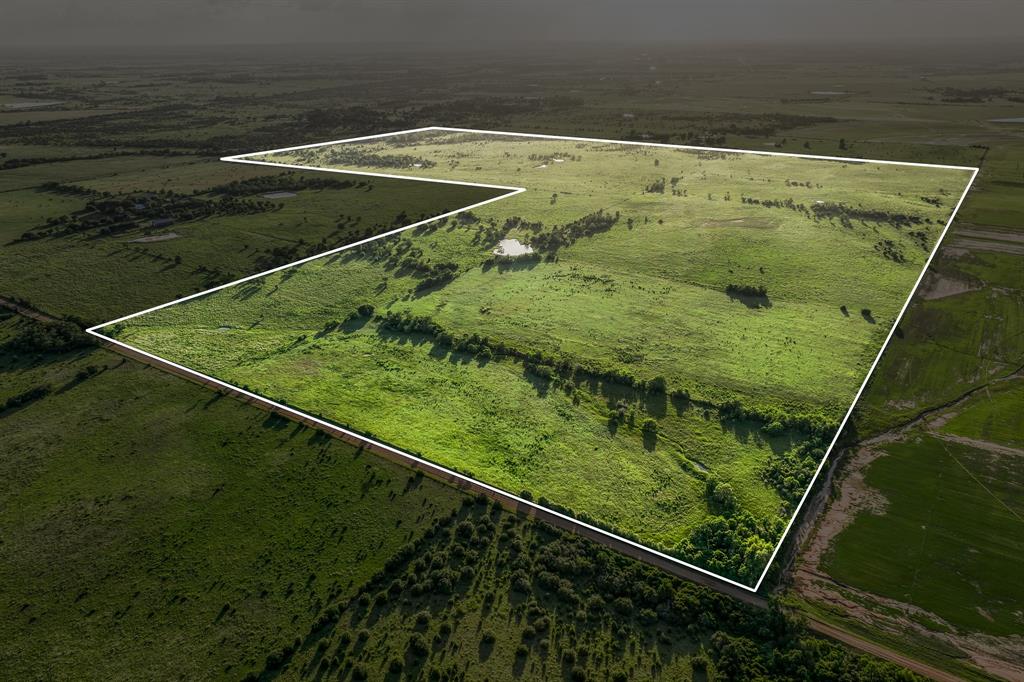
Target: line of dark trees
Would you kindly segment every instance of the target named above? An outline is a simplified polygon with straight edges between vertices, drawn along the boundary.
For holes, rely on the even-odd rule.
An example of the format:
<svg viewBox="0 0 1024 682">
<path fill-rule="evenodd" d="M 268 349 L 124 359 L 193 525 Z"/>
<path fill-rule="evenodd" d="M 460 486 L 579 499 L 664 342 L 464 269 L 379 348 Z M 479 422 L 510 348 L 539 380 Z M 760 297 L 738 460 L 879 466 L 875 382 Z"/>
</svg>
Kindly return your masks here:
<svg viewBox="0 0 1024 682">
<path fill-rule="evenodd" d="M 2 346 L 6 349 L 14 352 L 35 353 L 42 352 L 49 353 L 62 353 L 94 345 L 91 337 L 84 333 L 80 327 L 71 321 L 56 321 L 46 323 L 36 322 L 25 324 Z"/>
<path fill-rule="evenodd" d="M 546 232 L 539 232 L 529 237 L 528 242 L 531 247 L 539 251 L 554 252 L 563 247 L 571 245 L 580 238 L 594 235 L 608 230 L 618 222 L 621 214 L 617 211 L 613 214 L 600 211 L 588 214 L 576 220 L 561 226 L 555 226 Z"/>
<path fill-rule="evenodd" d="M 837 202 L 829 202 L 817 203 L 810 207 L 791 198 L 783 199 L 761 199 L 743 196 L 740 201 L 745 204 L 757 205 L 772 208 L 783 208 L 804 214 L 808 217 L 816 219 L 836 219 L 845 227 L 852 228 L 854 221 L 872 222 L 891 225 L 898 228 L 908 227 L 932 222 L 930 218 L 923 218 L 916 215 L 890 212 L 879 209 L 864 209 Z"/>
<path fill-rule="evenodd" d="M 369 186 L 371 182 L 360 180 L 342 180 L 330 177 L 324 177 L 295 172 L 288 172 L 275 175 L 259 176 L 220 185 L 208 190 L 209 195 L 246 196 L 281 191 L 297 192 L 303 190 L 341 189 L 356 188 Z"/>
<path fill-rule="evenodd" d="M 761 478 L 775 489 L 787 504 L 787 508 L 792 509 L 805 491 L 818 465 L 825 454 L 826 440 L 820 437 L 809 440 L 790 450 L 772 455 L 760 471 Z"/>
<path fill-rule="evenodd" d="M 547 355 L 539 351 L 525 352 L 510 346 L 499 340 L 493 340 L 475 333 L 462 337 L 451 334 L 427 316 L 414 316 L 404 312 L 389 311 L 376 317 L 379 324 L 384 328 L 403 333 L 420 333 L 430 336 L 438 343 L 453 350 L 480 356 L 487 359 L 495 357 L 511 357 L 523 362 L 526 369 L 540 378 L 569 380 L 575 377 L 579 379 L 591 378 L 635 389 L 639 391 L 667 392 L 666 378 L 660 376 L 645 380 L 624 372 L 587 367 L 564 358 Z M 688 391 L 677 389 L 671 392 L 674 398 L 689 399 Z"/>
<path fill-rule="evenodd" d="M 24 241 L 96 230 L 99 235 L 109 235 L 141 227 L 165 227 L 175 223 L 199 220 L 217 215 L 250 215 L 280 209 L 280 204 L 263 200 L 242 199 L 225 195 L 218 198 L 206 198 L 164 190 L 153 192 L 118 195 L 78 187 L 47 183 L 42 186 L 43 191 L 51 191 L 59 194 L 90 197 L 83 209 L 48 220 L 46 224 L 23 233 L 16 241 Z"/>
<path fill-rule="evenodd" d="M 767 297 L 767 288 L 763 285 L 728 284 L 724 290 L 729 294 L 755 297 Z"/>
<path fill-rule="evenodd" d="M 381 168 L 410 168 L 416 166 L 423 168 L 435 167 L 436 163 L 428 159 L 407 154 L 379 154 L 362 151 L 357 148 L 340 145 L 327 149 L 325 159 L 328 164 L 350 166 L 359 166 Z"/>
<path fill-rule="evenodd" d="M 690 401 L 694 406 L 716 410 L 722 418 L 760 422 L 768 436 L 779 435 L 789 429 L 817 437 L 831 437 L 838 426 L 836 420 L 821 413 L 802 413 L 792 414 L 779 409 L 774 410 L 745 407 L 736 399 L 719 404 L 693 399 L 686 389 L 676 387 L 670 390 L 665 377 L 657 376 L 645 379 L 618 370 L 589 367 L 564 358 L 547 355 L 539 351 L 525 352 L 510 346 L 499 340 L 493 340 L 475 333 L 464 337 L 455 336 L 426 316 L 414 316 L 404 312 L 387 311 L 375 318 L 382 327 L 402 333 L 419 333 L 432 337 L 437 343 L 456 351 L 469 353 L 487 359 L 498 357 L 511 357 L 523 362 L 525 368 L 537 377 L 559 381 L 596 379 L 643 392 L 670 394 L 674 399 Z"/>
</svg>

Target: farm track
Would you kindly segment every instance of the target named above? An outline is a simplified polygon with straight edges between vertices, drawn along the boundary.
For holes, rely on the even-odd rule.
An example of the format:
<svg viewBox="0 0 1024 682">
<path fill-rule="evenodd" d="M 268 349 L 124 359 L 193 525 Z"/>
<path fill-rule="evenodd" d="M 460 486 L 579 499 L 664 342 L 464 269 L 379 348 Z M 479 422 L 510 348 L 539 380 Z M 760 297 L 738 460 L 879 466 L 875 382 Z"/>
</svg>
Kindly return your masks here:
<svg viewBox="0 0 1024 682">
<path fill-rule="evenodd" d="M 25 305 L 0 296 L 0 306 L 25 317 L 44 323 L 54 323 L 64 321 L 59 318 Z"/>
<path fill-rule="evenodd" d="M 821 621 L 808 618 L 807 623 L 809 629 L 818 634 L 842 643 L 850 647 L 877 657 L 897 664 L 917 674 L 939 682 L 959 682 L 961 678 L 928 665 L 894 651 L 888 648 L 857 636 Z"/>
</svg>

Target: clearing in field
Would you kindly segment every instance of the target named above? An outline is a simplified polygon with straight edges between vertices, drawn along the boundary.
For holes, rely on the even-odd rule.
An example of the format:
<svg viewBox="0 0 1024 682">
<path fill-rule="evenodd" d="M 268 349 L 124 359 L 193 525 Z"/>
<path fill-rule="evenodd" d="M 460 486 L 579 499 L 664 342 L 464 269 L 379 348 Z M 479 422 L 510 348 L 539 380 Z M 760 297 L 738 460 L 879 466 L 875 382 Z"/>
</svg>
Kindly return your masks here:
<svg viewBox="0 0 1024 682">
<path fill-rule="evenodd" d="M 482 186 L 508 190 L 504 196 L 97 327 L 100 335 L 298 410 L 568 516 L 745 588 L 757 589 L 792 519 L 965 192 L 976 169 L 433 128 L 235 157 L 241 162 Z"/>
</svg>

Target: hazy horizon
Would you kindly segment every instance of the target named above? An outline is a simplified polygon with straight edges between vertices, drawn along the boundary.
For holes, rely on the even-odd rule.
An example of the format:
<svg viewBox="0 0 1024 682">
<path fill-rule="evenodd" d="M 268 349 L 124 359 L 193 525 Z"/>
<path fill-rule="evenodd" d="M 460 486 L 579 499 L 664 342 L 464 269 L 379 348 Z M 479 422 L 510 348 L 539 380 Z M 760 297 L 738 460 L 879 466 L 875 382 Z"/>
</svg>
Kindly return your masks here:
<svg viewBox="0 0 1024 682">
<path fill-rule="evenodd" d="M 1014 0 L 785 0 L 769 3 L 747 0 L 640 0 L 635 2 L 511 0 L 483 3 L 466 0 L 294 0 L 96 0 L 86 3 L 75 0 L 8 0 L 4 12 L 3 44 L 7 47 L 149 47 L 156 48 L 231 45 L 330 45 L 355 48 L 405 45 L 438 49 L 508 48 L 517 45 L 558 45 L 562 43 L 599 43 L 668 45 L 697 47 L 724 44 L 820 44 L 938 45 L 944 43 L 1008 42 L 1024 38 L 1024 3 Z"/>
</svg>

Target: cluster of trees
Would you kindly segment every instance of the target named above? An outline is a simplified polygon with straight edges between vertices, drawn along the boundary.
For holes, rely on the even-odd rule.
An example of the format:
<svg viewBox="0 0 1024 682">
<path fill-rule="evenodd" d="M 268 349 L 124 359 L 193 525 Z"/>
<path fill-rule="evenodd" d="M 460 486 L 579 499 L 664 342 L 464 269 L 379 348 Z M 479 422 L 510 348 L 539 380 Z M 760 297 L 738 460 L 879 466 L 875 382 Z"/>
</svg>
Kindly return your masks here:
<svg viewBox="0 0 1024 682">
<path fill-rule="evenodd" d="M 732 284 L 728 284 L 725 289 L 726 293 L 733 295 L 756 297 L 767 297 L 767 288 L 763 285 Z"/>
<path fill-rule="evenodd" d="M 4 402 L 0 411 L 3 411 L 23 406 L 49 395 L 52 391 L 52 387 L 48 385 L 41 385 L 26 390 L 20 393 L 10 397 Z"/>
<path fill-rule="evenodd" d="M 301 665 L 292 658 L 307 648 L 309 674 L 367 679 L 383 671 L 436 681 L 465 679 L 467 666 L 492 647 L 508 645 L 515 666 L 529 658 L 555 656 L 570 680 L 630 680 L 630 668 L 615 663 L 628 657 L 659 659 L 687 655 L 696 674 L 727 680 L 869 680 L 880 682 L 914 679 L 898 667 L 852 653 L 835 642 L 811 637 L 802 621 L 773 600 L 766 608 L 747 604 L 706 587 L 677 578 L 570 533 L 505 512 L 481 496 L 464 499 L 462 508 L 439 520 L 422 536 L 402 548 L 348 601 L 329 598 L 307 633 L 267 656 L 264 669 L 250 673 L 247 680 L 273 677 L 284 664 Z M 482 605 L 477 647 L 446 647 L 457 628 L 471 627 L 463 621 L 465 598 Z M 499 600 L 509 604 L 510 614 L 494 609 Z M 457 596 L 439 603 L 437 593 Z M 657 663 L 644 674 L 658 676 Z M 410 627 L 395 627 L 395 617 Z M 432 651 L 446 652 L 434 659 Z"/>
<path fill-rule="evenodd" d="M 537 233 L 529 238 L 529 245 L 535 249 L 541 251 L 555 252 L 562 247 L 571 245 L 580 238 L 594 235 L 609 230 L 619 220 L 620 214 L 617 210 L 614 214 L 600 210 L 563 225 L 553 227 L 550 231 Z"/>
<path fill-rule="evenodd" d="M 791 414 L 779 409 L 761 409 L 745 407 L 737 400 L 729 400 L 717 406 L 718 411 L 723 417 L 735 419 L 746 419 L 759 421 L 765 424 L 764 429 L 768 435 L 779 435 L 789 428 L 806 434 L 823 437 L 830 437 L 838 427 L 838 421 L 821 413 L 805 413 Z"/>
<path fill-rule="evenodd" d="M 541 161 L 545 163 L 549 163 L 556 159 L 564 161 L 580 161 L 583 157 L 571 153 L 561 152 L 557 152 L 553 154 L 547 155 L 532 153 L 527 157 L 531 161 Z"/>
<path fill-rule="evenodd" d="M 764 569 L 776 542 L 781 536 L 785 523 L 779 518 L 760 518 L 746 511 L 727 510 L 723 508 L 722 512 L 728 515 L 712 515 L 701 522 L 691 534 L 678 545 L 677 552 L 690 561 L 722 575 L 750 584 L 755 582 Z"/>
<path fill-rule="evenodd" d="M 57 193 L 92 197 L 82 210 L 49 219 L 46 224 L 23 233 L 18 241 L 23 241 L 95 230 L 102 235 L 109 235 L 140 227 L 161 227 L 175 223 L 197 220 L 216 215 L 246 215 L 276 210 L 281 206 L 271 201 L 242 199 L 227 195 L 214 199 L 162 190 L 154 193 L 118 195 L 76 187 L 69 187 L 49 183 L 42 188 Z"/>
<path fill-rule="evenodd" d="M 513 216 L 506 219 L 502 232 L 506 233 L 514 229 L 521 229 L 533 232 L 538 232 L 544 228 L 544 224 L 539 221 L 534 222 L 528 221 L 519 216 Z"/>
<path fill-rule="evenodd" d="M 735 511 L 736 505 L 735 491 L 730 483 L 722 482 L 718 481 L 713 475 L 708 475 L 705 479 L 705 496 L 710 508 L 726 515 L 730 514 Z"/>
<path fill-rule="evenodd" d="M 428 266 L 426 270 L 419 270 L 421 278 L 417 283 L 415 287 L 417 291 L 421 291 L 432 288 L 443 286 L 455 279 L 459 269 L 457 264 L 453 262 L 443 262 L 439 263 L 433 263 Z"/>
<path fill-rule="evenodd" d="M 890 239 L 884 239 L 879 241 L 875 245 L 875 250 L 879 252 L 887 259 L 897 263 L 905 263 L 907 259 L 902 249 L 901 245 Z"/>
<path fill-rule="evenodd" d="M 666 182 L 665 178 L 661 178 L 646 186 L 644 191 L 647 193 L 665 193 Z"/>
<path fill-rule="evenodd" d="M 29 353 L 45 352 L 50 353 L 62 353 L 94 345 L 91 337 L 84 333 L 79 326 L 69 321 L 60 321 L 47 323 L 35 322 L 23 325 L 15 335 L 3 345 L 7 350 Z"/>
<path fill-rule="evenodd" d="M 929 250 L 930 240 L 928 233 L 924 230 L 913 230 L 906 233 L 911 239 L 915 242 L 924 250 Z"/>
<path fill-rule="evenodd" d="M 773 453 L 759 473 L 762 479 L 774 488 L 791 509 L 796 504 L 806 489 L 819 463 L 825 454 L 825 440 L 818 438 L 807 441 L 792 449 L 779 453 Z"/>
</svg>

